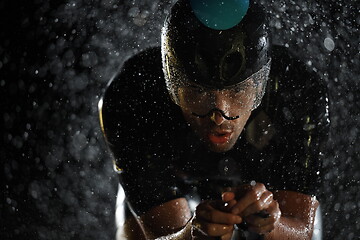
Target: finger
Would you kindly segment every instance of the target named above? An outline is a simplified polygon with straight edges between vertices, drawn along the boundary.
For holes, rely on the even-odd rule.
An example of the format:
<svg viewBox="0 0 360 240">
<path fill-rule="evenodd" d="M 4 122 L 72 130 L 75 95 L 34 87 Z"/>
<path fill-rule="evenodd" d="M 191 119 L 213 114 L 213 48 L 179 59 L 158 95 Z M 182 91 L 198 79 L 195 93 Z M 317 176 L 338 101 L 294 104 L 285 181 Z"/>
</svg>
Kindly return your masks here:
<svg viewBox="0 0 360 240">
<path fill-rule="evenodd" d="M 235 205 L 237 201 L 235 199 L 235 193 L 233 192 L 224 192 L 222 195 L 222 201 L 225 202 L 223 207 L 220 209 L 223 211 L 230 212 L 233 206 L 235 206 Z"/>
<path fill-rule="evenodd" d="M 281 215 L 281 211 L 279 205 L 279 204 L 275 199 L 266 210 L 266 212 L 268 212 L 270 217 L 274 218 L 277 222 L 280 219 Z"/>
<path fill-rule="evenodd" d="M 250 225 L 259 227 L 271 224 L 274 224 L 276 222 L 276 218 L 271 216 L 270 216 L 266 218 L 260 217 L 256 215 L 250 215 L 245 218 L 246 223 Z"/>
<path fill-rule="evenodd" d="M 230 232 L 220 237 L 221 240 L 231 240 L 233 233 L 234 232 Z"/>
<path fill-rule="evenodd" d="M 196 218 L 193 222 L 193 226 L 196 230 L 200 231 L 203 235 L 214 237 L 218 237 L 223 236 L 228 234 L 232 234 L 234 227 L 233 225 L 217 224 L 213 223 L 209 223 L 209 222 L 197 219 Z"/>
<path fill-rule="evenodd" d="M 231 209 L 236 205 L 237 201 L 236 200 L 232 200 L 228 202 L 227 202 L 224 207 L 223 210 L 227 212 L 231 212 Z"/>
<path fill-rule="evenodd" d="M 256 214 L 247 216 L 245 219 L 247 223 L 254 225 L 265 225 L 269 224 L 274 223 L 279 220 L 281 216 L 281 212 L 278 205 L 277 201 L 273 201 L 270 205 L 264 212 L 265 212 L 269 215 L 266 217 L 265 218 Z"/>
<path fill-rule="evenodd" d="M 270 228 L 265 226 L 271 225 L 274 227 L 279 220 L 281 216 L 281 212 L 276 201 L 273 201 L 270 205 L 268 209 L 265 211 L 269 213 L 269 216 L 266 218 L 264 218 L 255 214 L 256 215 L 251 215 L 245 218 L 246 222 L 253 227 L 262 228 L 266 229 L 264 231 L 268 230 L 268 228 Z"/>
<path fill-rule="evenodd" d="M 235 199 L 235 193 L 233 192 L 224 192 L 222 195 L 222 199 L 224 202 L 228 202 Z"/>
<path fill-rule="evenodd" d="M 242 212 L 242 216 L 245 217 L 259 212 L 265 209 L 267 209 L 274 200 L 273 199 L 273 194 L 269 191 L 265 191 L 261 196 L 259 200 L 257 201 L 256 201 L 249 206 Z"/>
<path fill-rule="evenodd" d="M 242 214 L 243 211 L 252 204 L 257 201 L 260 200 L 261 195 L 266 191 L 267 191 L 264 185 L 260 183 L 257 183 L 256 185 L 250 188 L 247 191 L 243 196 L 242 198 L 238 199 L 237 203 L 236 204 L 232 209 L 231 212 L 234 214 Z"/>
<path fill-rule="evenodd" d="M 201 219 L 205 220 L 208 222 L 220 224 L 225 224 L 229 225 L 238 224 L 242 222 L 242 218 L 241 217 L 234 214 L 218 210 L 213 207 L 209 204 L 200 204 L 196 210 L 196 216 Z"/>
<path fill-rule="evenodd" d="M 222 204 L 220 204 L 217 206 L 215 207 L 219 210 L 225 212 L 231 213 L 231 211 L 232 207 L 236 205 L 237 201 L 236 200 L 232 200 L 228 202 L 222 202 Z"/>
</svg>

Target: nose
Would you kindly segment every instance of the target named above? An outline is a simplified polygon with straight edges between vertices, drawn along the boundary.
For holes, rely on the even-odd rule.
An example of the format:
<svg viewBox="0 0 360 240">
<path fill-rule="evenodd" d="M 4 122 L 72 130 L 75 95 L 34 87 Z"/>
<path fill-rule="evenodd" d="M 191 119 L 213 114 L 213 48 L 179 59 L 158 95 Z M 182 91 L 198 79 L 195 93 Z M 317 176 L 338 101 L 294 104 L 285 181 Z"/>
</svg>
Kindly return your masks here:
<svg viewBox="0 0 360 240">
<path fill-rule="evenodd" d="M 224 93 L 220 91 L 216 91 L 212 92 L 213 105 L 215 109 L 218 109 L 222 111 L 225 115 L 228 114 L 228 107 L 229 107 L 226 101 L 226 97 Z M 219 126 L 220 125 L 226 120 L 223 116 L 220 111 L 213 111 L 212 116 L 211 114 L 211 119 L 215 124 Z"/>
<path fill-rule="evenodd" d="M 213 108 L 221 110 L 226 115 L 228 115 L 229 111 L 228 97 L 226 93 L 221 91 L 213 91 L 212 94 L 212 102 Z"/>
<path fill-rule="evenodd" d="M 226 101 L 226 97 L 224 92 L 220 91 L 213 91 L 212 94 L 212 100 L 214 107 L 221 110 L 226 114 L 227 112 L 228 105 Z"/>
<path fill-rule="evenodd" d="M 219 111 L 213 111 L 211 116 L 210 119 L 218 126 L 219 126 L 226 120 Z"/>
</svg>

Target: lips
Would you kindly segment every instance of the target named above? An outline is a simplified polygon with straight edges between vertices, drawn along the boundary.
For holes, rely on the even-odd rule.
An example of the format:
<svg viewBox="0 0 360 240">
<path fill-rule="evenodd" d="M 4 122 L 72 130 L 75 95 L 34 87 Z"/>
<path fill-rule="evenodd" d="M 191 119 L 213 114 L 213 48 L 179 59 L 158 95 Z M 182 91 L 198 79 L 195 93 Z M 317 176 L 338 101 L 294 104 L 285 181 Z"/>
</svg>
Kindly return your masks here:
<svg viewBox="0 0 360 240">
<path fill-rule="evenodd" d="M 230 136 L 231 138 L 232 132 L 230 131 L 214 131 L 209 133 L 208 136 L 209 141 L 215 144 L 223 144 L 229 142 Z"/>
</svg>

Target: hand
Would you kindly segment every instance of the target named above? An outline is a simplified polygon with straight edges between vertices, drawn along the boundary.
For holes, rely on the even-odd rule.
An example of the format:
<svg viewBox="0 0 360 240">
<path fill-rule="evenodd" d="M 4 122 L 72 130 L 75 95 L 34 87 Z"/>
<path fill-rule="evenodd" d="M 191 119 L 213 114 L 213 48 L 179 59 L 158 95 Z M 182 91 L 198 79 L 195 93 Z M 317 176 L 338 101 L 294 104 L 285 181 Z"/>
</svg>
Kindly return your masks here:
<svg viewBox="0 0 360 240">
<path fill-rule="evenodd" d="M 237 215 L 242 217 L 248 226 L 248 230 L 260 234 L 265 234 L 271 232 L 275 227 L 279 220 L 281 216 L 281 212 L 277 201 L 273 199 L 273 194 L 269 191 L 268 191 L 264 185 L 260 183 L 256 183 L 255 185 L 244 185 L 240 187 L 233 192 L 227 192 L 223 194 L 223 201 L 227 202 L 231 207 L 230 212 Z"/>
<path fill-rule="evenodd" d="M 230 212 L 229 204 L 222 201 L 206 201 L 199 204 L 196 209 L 196 213 L 195 217 L 193 221 L 193 226 L 196 234 L 211 237 L 218 237 L 217 239 L 227 240 L 231 239 L 234 228 L 234 224 L 239 224 L 242 222 L 242 218 L 239 216 Z"/>
</svg>

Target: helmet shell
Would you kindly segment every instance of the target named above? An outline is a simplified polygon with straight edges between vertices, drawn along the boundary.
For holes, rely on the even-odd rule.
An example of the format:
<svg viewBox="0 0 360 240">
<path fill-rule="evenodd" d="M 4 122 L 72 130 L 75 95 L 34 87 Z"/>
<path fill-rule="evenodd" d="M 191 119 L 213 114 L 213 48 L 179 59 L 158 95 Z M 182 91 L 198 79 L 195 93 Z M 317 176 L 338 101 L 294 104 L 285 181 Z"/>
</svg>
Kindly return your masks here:
<svg viewBox="0 0 360 240">
<path fill-rule="evenodd" d="M 195 15 L 189 0 L 179 0 L 172 8 L 170 13 L 166 19 L 162 32 L 162 53 L 163 69 L 167 80 L 175 81 L 179 80 L 184 81 L 191 81 L 206 87 L 220 89 L 236 84 L 246 79 L 254 73 L 260 70 L 270 59 L 270 42 L 265 12 L 261 6 L 252 2 L 245 16 L 238 24 L 231 28 L 226 30 L 218 30 L 210 28 L 203 24 Z"/>
</svg>

